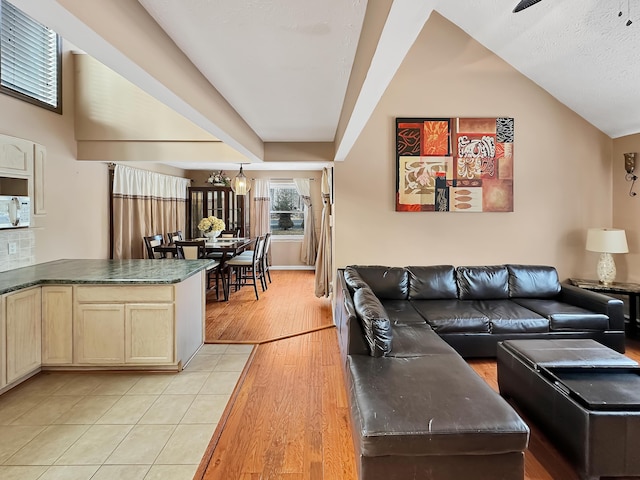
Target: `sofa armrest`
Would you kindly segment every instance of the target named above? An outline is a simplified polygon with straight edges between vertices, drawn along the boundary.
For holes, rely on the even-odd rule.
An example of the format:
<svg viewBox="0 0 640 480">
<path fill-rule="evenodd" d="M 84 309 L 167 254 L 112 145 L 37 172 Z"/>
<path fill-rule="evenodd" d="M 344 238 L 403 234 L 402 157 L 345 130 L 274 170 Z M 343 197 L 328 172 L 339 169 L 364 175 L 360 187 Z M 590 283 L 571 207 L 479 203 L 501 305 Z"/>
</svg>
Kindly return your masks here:
<svg viewBox="0 0 640 480">
<path fill-rule="evenodd" d="M 339 343 L 342 355 L 346 360 L 346 355 L 351 354 L 360 354 L 369 355 L 369 349 L 365 341 L 362 327 L 356 313 L 351 292 L 345 281 L 343 269 L 338 269 L 336 277 L 337 281 L 336 298 L 334 306 L 334 323 L 336 324 Z"/>
<path fill-rule="evenodd" d="M 616 298 L 597 292 L 591 291 L 564 283 L 561 286 L 561 291 L 559 295 L 559 299 L 564 302 L 573 305 L 598 313 L 606 314 L 609 318 L 609 330 L 616 331 L 624 331 L 624 321 L 623 302 Z"/>
</svg>

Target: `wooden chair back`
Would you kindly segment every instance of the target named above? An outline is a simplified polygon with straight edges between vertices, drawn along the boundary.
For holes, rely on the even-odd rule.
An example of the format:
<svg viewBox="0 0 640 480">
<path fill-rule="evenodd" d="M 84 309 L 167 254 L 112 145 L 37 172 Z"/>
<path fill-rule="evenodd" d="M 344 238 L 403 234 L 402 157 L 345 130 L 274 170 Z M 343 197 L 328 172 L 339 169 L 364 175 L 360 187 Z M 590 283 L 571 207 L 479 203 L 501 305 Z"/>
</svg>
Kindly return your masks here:
<svg viewBox="0 0 640 480">
<path fill-rule="evenodd" d="M 206 253 L 205 240 L 175 240 L 174 243 L 176 247 L 177 253 L 177 257 L 181 259 L 193 259 L 206 258 Z"/>
<path fill-rule="evenodd" d="M 157 246 L 164 245 L 164 239 L 162 234 L 154 234 L 156 235 L 147 236 L 143 237 L 144 239 L 147 255 L 149 259 L 154 259 L 165 258 L 166 256 L 164 253 L 154 252 L 153 247 Z"/>
<path fill-rule="evenodd" d="M 177 230 L 179 231 L 172 232 L 168 232 L 167 235 L 168 239 L 168 243 L 171 244 L 175 242 L 177 240 L 183 240 L 182 230 Z"/>
</svg>

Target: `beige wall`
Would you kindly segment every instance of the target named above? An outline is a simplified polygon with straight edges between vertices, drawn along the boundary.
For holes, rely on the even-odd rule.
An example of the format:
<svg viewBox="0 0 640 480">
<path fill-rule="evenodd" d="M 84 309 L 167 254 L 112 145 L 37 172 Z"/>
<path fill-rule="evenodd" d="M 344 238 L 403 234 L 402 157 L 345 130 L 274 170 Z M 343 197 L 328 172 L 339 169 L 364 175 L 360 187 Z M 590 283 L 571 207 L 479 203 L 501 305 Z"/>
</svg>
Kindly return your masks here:
<svg viewBox="0 0 640 480">
<path fill-rule="evenodd" d="M 0 95 L 0 133 L 33 141 L 46 147 L 47 153 L 45 168 L 45 201 L 46 215 L 33 217 L 28 233 L 24 230 L 0 231 L 0 271 L 63 258 L 109 258 L 109 213 L 108 168 L 106 162 L 85 162 L 76 160 L 76 142 L 74 132 L 74 93 L 73 56 L 69 50 L 74 47 L 65 42 L 63 60 L 63 116 L 5 95 Z M 152 163 L 127 162 L 128 165 L 171 175 L 183 176 L 184 171 L 178 168 Z M 16 257 L 8 257 L 8 240 L 19 242 L 20 249 Z"/>
<path fill-rule="evenodd" d="M 33 219 L 35 238 L 35 259 L 37 263 L 63 258 L 106 258 L 108 254 L 108 169 L 104 163 L 82 163 L 75 160 L 76 146 L 74 135 L 73 65 L 70 52 L 66 49 L 63 58 L 63 116 L 4 95 L 0 95 L 0 133 L 33 141 L 46 147 L 47 153 L 45 168 L 45 198 L 47 215 Z"/>
<path fill-rule="evenodd" d="M 319 236 L 322 207 L 321 194 L 321 187 L 322 171 L 255 171 L 247 170 L 243 167 L 245 175 L 249 178 L 270 178 L 278 179 L 301 178 L 314 178 L 311 182 L 311 192 L 317 239 Z M 288 269 L 309 268 L 300 261 L 301 240 L 279 240 L 277 239 L 272 242 L 271 250 L 272 258 L 272 264 L 274 268 L 283 267 Z M 212 172 L 190 171 L 187 176 L 192 179 L 192 186 L 207 186 L 206 180 Z M 239 172 L 226 169 L 225 174 L 232 178 Z"/>
<path fill-rule="evenodd" d="M 613 227 L 625 229 L 630 253 L 614 255 L 617 269 L 617 281 L 640 282 L 640 182 L 635 182 L 634 191 L 638 194 L 633 197 L 629 195 L 631 183 L 625 180 L 624 153 L 635 152 L 639 154 L 636 159 L 637 165 L 635 175 L 640 174 L 640 133 L 618 138 L 613 141 L 612 169 L 613 199 L 613 225 L 592 225 L 597 226 Z M 594 262 L 597 261 L 597 254 L 594 254 Z"/>
<path fill-rule="evenodd" d="M 419 36 L 346 160 L 335 164 L 335 267 L 356 264 L 414 265 L 438 264 L 471 265 L 510 263 L 550 264 L 557 267 L 562 278 L 574 275 L 595 275 L 595 261 L 583 248 L 588 226 L 611 223 L 611 139 L 589 124 L 438 14 L 434 13 Z M 395 185 L 394 118 L 411 117 L 511 116 L 515 118 L 514 173 L 514 213 L 463 213 L 395 212 Z"/>
</svg>

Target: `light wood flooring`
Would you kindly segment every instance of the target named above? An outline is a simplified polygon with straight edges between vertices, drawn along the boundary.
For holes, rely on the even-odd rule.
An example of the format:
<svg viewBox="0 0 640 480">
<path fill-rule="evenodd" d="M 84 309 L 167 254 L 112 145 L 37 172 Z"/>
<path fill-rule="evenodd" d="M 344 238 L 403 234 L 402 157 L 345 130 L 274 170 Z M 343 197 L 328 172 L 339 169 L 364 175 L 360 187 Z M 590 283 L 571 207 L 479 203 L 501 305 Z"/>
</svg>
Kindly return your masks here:
<svg viewBox="0 0 640 480">
<path fill-rule="evenodd" d="M 313 296 L 313 273 L 306 271 L 272 271 L 273 282 L 256 302 L 251 286 L 232 293 L 229 302 L 209 301 L 207 308 L 206 340 L 212 343 L 257 343 L 253 356 L 228 405 L 194 478 L 198 480 L 291 480 L 295 479 L 324 480 L 356 480 L 356 472 L 347 399 L 340 363 L 336 334 L 332 322 L 330 301 Z M 522 415 L 532 429 L 529 448 L 525 455 L 525 480 L 578 480 L 576 473 L 544 435 Z M 497 390 L 496 365 L 494 360 L 474 360 L 469 363 L 486 382 Z M 627 355 L 640 362 L 640 343 L 629 341 Z"/>
</svg>

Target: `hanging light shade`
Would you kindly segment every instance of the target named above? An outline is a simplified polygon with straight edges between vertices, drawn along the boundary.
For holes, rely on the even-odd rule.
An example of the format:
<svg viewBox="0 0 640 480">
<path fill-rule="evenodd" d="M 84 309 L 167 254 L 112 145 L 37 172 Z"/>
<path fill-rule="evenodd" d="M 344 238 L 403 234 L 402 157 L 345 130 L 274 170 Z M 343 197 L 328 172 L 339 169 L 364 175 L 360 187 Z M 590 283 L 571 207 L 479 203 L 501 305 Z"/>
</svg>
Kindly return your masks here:
<svg viewBox="0 0 640 480">
<path fill-rule="evenodd" d="M 237 195 L 246 195 L 250 191 L 251 185 L 249 180 L 243 173 L 242 165 L 241 163 L 239 173 L 232 179 L 231 184 L 231 188 L 233 192 Z"/>
</svg>

